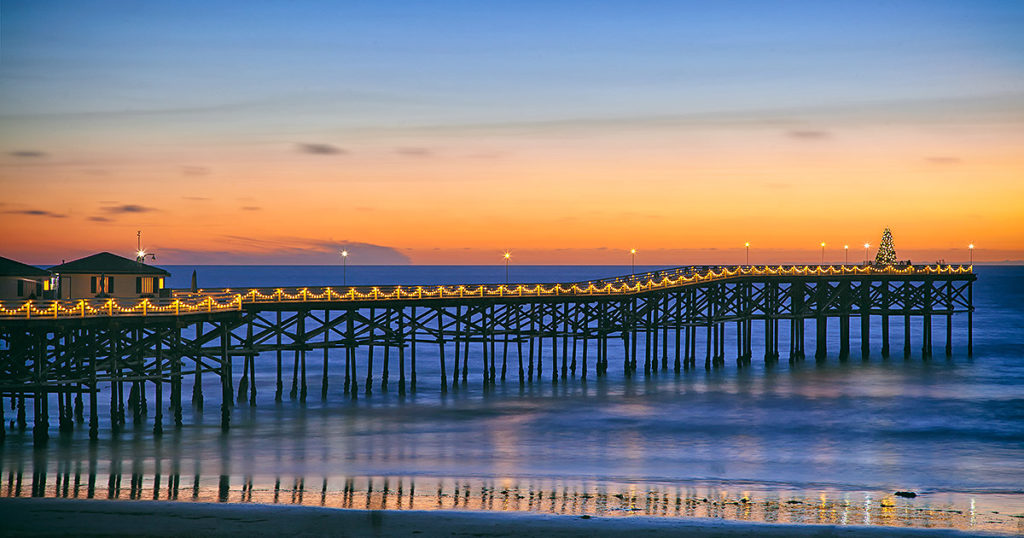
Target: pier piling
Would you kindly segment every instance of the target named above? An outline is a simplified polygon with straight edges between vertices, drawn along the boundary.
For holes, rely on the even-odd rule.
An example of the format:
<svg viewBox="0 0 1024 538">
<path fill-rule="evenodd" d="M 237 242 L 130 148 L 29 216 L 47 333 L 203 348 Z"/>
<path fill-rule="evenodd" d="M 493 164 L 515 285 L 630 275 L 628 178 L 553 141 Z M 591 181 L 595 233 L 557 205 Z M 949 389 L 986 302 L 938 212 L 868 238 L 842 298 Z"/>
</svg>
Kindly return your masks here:
<svg viewBox="0 0 1024 538">
<path fill-rule="evenodd" d="M 827 360 L 829 318 L 838 318 L 838 356 L 845 361 L 851 350 L 850 316 L 859 316 L 861 358 L 870 359 L 872 315 L 881 321 L 881 356 L 890 355 L 890 316 L 903 316 L 905 357 L 911 356 L 911 325 L 921 319 L 921 358 L 931 357 L 935 316 L 945 316 L 945 354 L 954 352 L 954 313 L 966 313 L 967 356 L 973 355 L 973 275 L 967 267 L 912 267 L 893 269 L 854 267 L 784 268 L 682 268 L 678 271 L 570 285 L 526 287 L 449 286 L 424 293 L 424 288 L 350 290 L 347 294 L 303 288 L 301 293 L 277 289 L 237 295 L 231 308 L 215 311 L 207 300 L 202 309 L 127 315 L 107 309 L 85 317 L 0 318 L 0 358 L 15 367 L 1 381 L 0 400 L 13 406 L 17 428 L 28 428 L 27 399 L 31 402 L 33 437 L 41 444 L 48 438 L 50 397 L 56 398 L 57 430 L 66 435 L 89 414 L 89 439 L 98 439 L 100 387 L 109 387 L 109 426 L 115 435 L 125 427 L 125 397 L 136 427 L 146 422 L 148 398 L 154 400 L 153 433 L 160 436 L 165 427 L 164 411 L 170 409 L 176 429 L 182 427 L 182 378 L 193 375 L 192 404 L 198 413 L 203 407 L 203 379 L 208 372 L 221 380 L 221 428 L 228 431 L 235 402 L 257 405 L 257 362 L 273 356 L 275 402 L 283 398 L 283 353 L 293 352 L 290 398 L 307 401 L 307 351 L 322 349 L 320 398 L 329 401 L 332 360 L 344 365 L 344 394 L 355 399 L 358 393 L 358 359 L 366 357 L 365 394 L 373 394 L 375 348 L 383 346 L 380 391 L 391 389 L 392 358 L 398 360 L 398 395 L 417 390 L 417 355 L 421 341 L 438 345 L 440 391 L 461 390 L 477 367 L 484 391 L 509 378 L 509 347 L 515 345 L 514 375 L 521 387 L 544 380 L 546 361 L 551 384 L 606 376 L 610 359 L 609 339 L 621 339 L 623 377 L 638 375 L 641 352 L 644 376 L 667 373 L 671 348 L 673 370 L 679 375 L 695 367 L 698 344 L 704 346 L 705 370 L 721 368 L 734 346 L 737 367 L 748 367 L 752 355 L 754 323 L 762 320 L 765 365 L 771 367 L 779 358 L 781 322 L 786 319 L 790 362 L 804 359 L 807 320 L 815 321 L 815 358 Z M 233 377 L 233 358 L 241 357 L 242 373 Z M 455 359 L 450 373 L 447 359 L 453 350 Z M 183 371 L 183 363 L 194 364 L 194 370 Z M 169 400 L 165 398 L 164 384 L 169 383 Z"/>
</svg>

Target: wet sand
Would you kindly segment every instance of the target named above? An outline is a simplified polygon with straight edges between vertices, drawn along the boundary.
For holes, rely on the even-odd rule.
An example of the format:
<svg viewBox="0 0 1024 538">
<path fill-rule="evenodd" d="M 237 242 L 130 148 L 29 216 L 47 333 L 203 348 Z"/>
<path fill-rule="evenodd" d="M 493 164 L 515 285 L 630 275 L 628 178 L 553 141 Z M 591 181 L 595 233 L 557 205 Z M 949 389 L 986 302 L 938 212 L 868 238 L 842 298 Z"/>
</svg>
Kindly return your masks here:
<svg viewBox="0 0 1024 538">
<path fill-rule="evenodd" d="M 493 512 L 352 510 L 297 506 L 163 502 L 130 502 L 33 498 L 9 499 L 0 499 L 0 535 L 17 536 L 343 536 L 415 536 L 534 537 L 559 536 L 573 537 L 656 536 L 736 537 L 741 536 L 858 537 L 909 536 L 997 536 L 946 529 L 818 525 L 788 525 L 740 522 L 703 518 L 627 517 L 600 517 Z"/>
</svg>

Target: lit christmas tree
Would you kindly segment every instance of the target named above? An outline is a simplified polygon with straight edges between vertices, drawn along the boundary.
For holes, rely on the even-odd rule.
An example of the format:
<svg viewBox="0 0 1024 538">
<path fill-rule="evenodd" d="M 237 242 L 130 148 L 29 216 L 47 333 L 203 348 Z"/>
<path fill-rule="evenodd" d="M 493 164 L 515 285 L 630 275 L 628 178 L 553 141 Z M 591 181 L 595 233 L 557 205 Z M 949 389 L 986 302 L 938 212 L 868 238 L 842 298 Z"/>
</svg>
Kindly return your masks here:
<svg viewBox="0 0 1024 538">
<path fill-rule="evenodd" d="M 896 263 L 897 259 L 890 230 L 887 227 L 884 231 L 876 256 L 874 264 L 878 265 L 892 265 Z"/>
</svg>

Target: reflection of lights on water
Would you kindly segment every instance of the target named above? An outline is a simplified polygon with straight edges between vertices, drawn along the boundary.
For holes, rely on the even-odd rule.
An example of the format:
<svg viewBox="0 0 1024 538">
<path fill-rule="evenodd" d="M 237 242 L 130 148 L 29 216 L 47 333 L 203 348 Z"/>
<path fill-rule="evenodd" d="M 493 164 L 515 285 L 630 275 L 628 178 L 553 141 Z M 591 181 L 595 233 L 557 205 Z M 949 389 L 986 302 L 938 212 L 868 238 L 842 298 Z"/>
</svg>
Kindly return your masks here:
<svg viewBox="0 0 1024 538">
<path fill-rule="evenodd" d="M 528 511 L 562 515 L 692 517 L 802 524 L 859 524 L 851 498 L 861 493 L 834 494 L 819 492 L 822 501 L 816 504 L 811 497 L 794 496 L 782 503 L 776 494 L 746 490 L 737 495 L 720 487 L 664 487 L 633 484 L 532 479 L 525 481 L 509 477 L 490 479 L 413 479 L 409 477 L 330 477 L 278 476 L 276 481 L 262 482 L 250 476 L 228 475 L 200 476 L 197 459 L 193 482 L 188 481 L 191 472 L 147 475 L 139 463 L 110 464 L 108 471 L 83 476 L 67 467 L 60 473 L 34 473 L 31 479 L 20 480 L 21 470 L 9 469 L 0 480 L 0 497 L 28 496 L 35 490 L 45 491 L 46 497 L 170 500 L 262 504 L 286 504 L 369 510 L 409 509 L 414 510 Z M 1020 525 L 1009 516 L 990 516 L 976 522 L 976 499 L 970 498 L 969 511 L 900 505 L 899 510 L 884 508 L 893 499 L 880 497 L 880 518 L 874 525 L 989 530 L 1012 534 Z M 864 493 L 864 525 L 871 525 L 872 494 Z M 131 474 L 121 471 L 132 468 Z"/>
</svg>

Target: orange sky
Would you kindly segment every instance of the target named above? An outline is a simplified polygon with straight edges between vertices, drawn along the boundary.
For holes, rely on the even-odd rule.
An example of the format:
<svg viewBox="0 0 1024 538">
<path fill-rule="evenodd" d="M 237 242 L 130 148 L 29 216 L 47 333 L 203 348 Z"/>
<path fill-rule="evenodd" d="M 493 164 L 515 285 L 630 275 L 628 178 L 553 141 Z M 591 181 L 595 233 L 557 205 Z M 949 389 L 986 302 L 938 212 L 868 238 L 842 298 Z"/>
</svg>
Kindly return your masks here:
<svg viewBox="0 0 1024 538">
<path fill-rule="evenodd" d="M 224 263 L 337 263 L 341 247 L 353 252 L 348 263 L 491 264 L 508 248 L 517 264 L 626 264 L 632 247 L 642 264 L 737 263 L 748 240 L 752 262 L 818 262 L 822 240 L 828 244 L 826 261 L 841 262 L 845 243 L 860 261 L 865 240 L 876 245 L 884 227 L 891 227 L 901 259 L 966 261 L 966 244 L 977 243 L 976 262 L 1024 261 L 1024 47 L 1011 22 L 1022 15 L 1014 5 L 908 5 L 840 10 L 810 4 L 789 14 L 736 14 L 721 5 L 660 14 L 609 8 L 608 12 L 545 11 L 545 24 L 537 24 L 533 6 L 501 13 L 504 26 L 487 26 L 496 14 L 444 4 L 457 18 L 432 18 L 443 30 L 360 7 L 339 20 L 292 5 L 292 18 L 255 9 L 244 22 L 212 11 L 210 28 L 191 26 L 191 18 L 155 5 L 125 14 L 125 21 L 71 8 L 66 12 L 20 3 L 3 18 L 5 46 L 0 75 L 0 255 L 45 265 L 103 250 L 131 256 L 138 230 L 161 264 Z M 275 41 L 261 49 L 259 35 Z"/>
<path fill-rule="evenodd" d="M 645 263 L 735 262 L 745 240 L 753 243 L 756 261 L 818 261 L 820 241 L 835 249 L 828 257 L 840 262 L 843 243 L 852 244 L 861 259 L 863 241 L 877 242 L 884 226 L 892 227 L 901 255 L 929 259 L 965 257 L 965 245 L 978 243 L 977 260 L 1024 259 L 1024 151 L 1024 132 L 1014 126 L 983 125 L 972 132 L 962 128 L 906 126 L 832 128 L 827 135 L 804 140 L 778 128 L 647 128 L 615 133 L 554 129 L 540 135 L 496 134 L 478 137 L 472 132 L 424 140 L 417 151 L 395 152 L 402 143 L 389 140 L 350 146 L 346 154 L 301 154 L 287 144 L 232 148 L 187 167 L 170 164 L 166 155 L 136 155 L 134 161 L 94 170 L 87 155 L 69 155 L 67 163 L 7 163 L 3 172 L 19 186 L 4 201 L 4 255 L 46 264 L 100 250 L 131 253 L 137 229 L 163 264 L 190 263 L 200 254 L 210 261 L 286 258 L 291 263 L 332 263 L 335 247 L 350 246 L 352 263 L 383 263 L 376 250 L 361 259 L 358 242 L 395 249 L 413 263 L 493 263 L 504 248 L 512 249 L 517 263 L 622 263 L 629 247 L 640 249 Z M 45 208 L 51 215 L 17 213 Z"/>
</svg>

